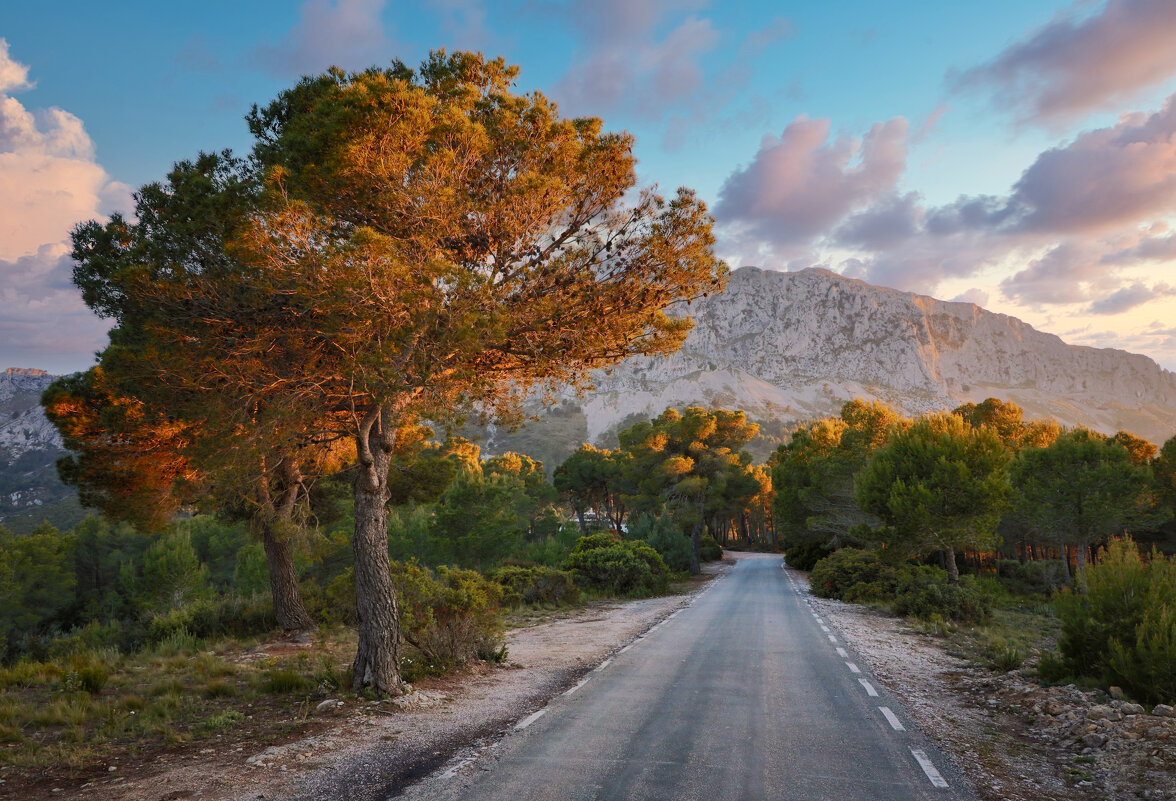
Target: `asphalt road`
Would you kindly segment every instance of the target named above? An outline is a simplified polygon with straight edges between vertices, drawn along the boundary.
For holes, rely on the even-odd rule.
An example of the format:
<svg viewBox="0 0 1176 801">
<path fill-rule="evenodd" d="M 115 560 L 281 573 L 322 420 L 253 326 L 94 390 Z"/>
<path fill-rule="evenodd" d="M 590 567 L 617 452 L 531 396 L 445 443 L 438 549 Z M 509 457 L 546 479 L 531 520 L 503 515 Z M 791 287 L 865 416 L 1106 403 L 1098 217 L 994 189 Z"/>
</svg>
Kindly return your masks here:
<svg viewBox="0 0 1176 801">
<path fill-rule="evenodd" d="M 696 600 L 588 674 L 582 682 L 521 721 L 507 737 L 446 767 L 402 795 L 408 799 L 500 801 L 765 801 L 772 799 L 836 801 L 975 798 L 939 751 L 917 731 L 895 701 L 809 607 L 776 556 L 752 555 L 739 559 L 735 570 L 712 583 Z"/>
</svg>

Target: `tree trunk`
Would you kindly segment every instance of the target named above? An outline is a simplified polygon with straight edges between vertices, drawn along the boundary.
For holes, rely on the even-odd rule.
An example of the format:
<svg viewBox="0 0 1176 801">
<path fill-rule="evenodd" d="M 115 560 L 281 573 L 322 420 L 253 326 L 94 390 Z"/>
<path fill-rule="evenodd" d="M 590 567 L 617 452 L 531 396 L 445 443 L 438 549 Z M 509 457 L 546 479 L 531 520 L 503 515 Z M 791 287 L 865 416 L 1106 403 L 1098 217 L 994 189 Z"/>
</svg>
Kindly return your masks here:
<svg viewBox="0 0 1176 801">
<path fill-rule="evenodd" d="M 1077 543 L 1074 547 L 1075 552 L 1076 574 L 1076 582 L 1081 585 L 1084 575 L 1084 571 L 1086 560 L 1087 543 L 1084 541 Z"/>
<path fill-rule="evenodd" d="M 959 573 L 955 553 L 953 549 L 949 548 L 943 551 L 950 584 L 959 585 Z"/>
<path fill-rule="evenodd" d="M 289 539 L 275 534 L 271 525 L 262 525 L 261 538 L 267 561 L 270 585 L 275 615 L 279 626 L 285 631 L 302 631 L 315 629 L 316 625 L 306 609 L 300 595 Z"/>
<path fill-rule="evenodd" d="M 399 611 L 391 573 L 387 539 L 387 480 L 395 438 L 395 429 L 390 426 L 386 415 L 377 409 L 366 417 L 357 437 L 360 468 L 354 484 L 355 522 L 353 542 L 359 641 L 353 668 L 352 688 L 358 691 L 366 686 L 379 695 L 400 694 L 404 691 L 399 658 Z"/>
<path fill-rule="evenodd" d="M 696 575 L 701 572 L 700 565 L 700 546 L 701 532 L 703 524 L 700 521 L 693 526 L 691 537 L 692 548 L 691 553 L 690 570 L 692 574 Z"/>
</svg>

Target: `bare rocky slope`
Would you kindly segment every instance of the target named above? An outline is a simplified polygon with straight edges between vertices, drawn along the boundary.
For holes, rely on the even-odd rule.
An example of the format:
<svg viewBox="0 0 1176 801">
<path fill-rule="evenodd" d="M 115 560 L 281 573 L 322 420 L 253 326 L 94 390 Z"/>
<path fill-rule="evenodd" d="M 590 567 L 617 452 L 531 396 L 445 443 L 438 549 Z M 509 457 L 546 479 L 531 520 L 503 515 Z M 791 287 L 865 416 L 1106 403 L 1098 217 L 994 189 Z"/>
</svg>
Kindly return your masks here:
<svg viewBox="0 0 1176 801">
<path fill-rule="evenodd" d="M 584 437 L 595 442 L 633 415 L 650 416 L 670 407 L 697 404 L 742 408 L 757 420 L 790 424 L 835 413 L 844 401 L 856 397 L 880 400 L 912 416 L 994 396 L 1019 404 L 1030 418 L 1053 418 L 1065 425 L 1082 425 L 1108 434 L 1123 428 L 1159 444 L 1176 433 L 1176 376 L 1147 357 L 1118 350 L 1072 346 L 1013 317 L 989 312 L 971 303 L 954 302 L 878 287 L 821 269 L 781 272 L 745 267 L 733 272 L 726 292 L 698 301 L 688 310 L 696 325 L 681 350 L 670 358 L 634 358 L 594 377 L 595 390 L 579 400 L 566 393 L 561 413 L 568 419 L 580 405 Z"/>
<path fill-rule="evenodd" d="M 76 493 L 58 480 L 55 465 L 56 459 L 64 453 L 61 440 L 54 426 L 47 420 L 40 406 L 41 394 L 56 377 L 42 370 L 27 368 L 9 368 L 0 373 L 0 524 L 14 531 L 25 532 L 46 519 L 61 527 L 71 526 L 81 519 L 82 511 L 76 500 Z"/>
</svg>

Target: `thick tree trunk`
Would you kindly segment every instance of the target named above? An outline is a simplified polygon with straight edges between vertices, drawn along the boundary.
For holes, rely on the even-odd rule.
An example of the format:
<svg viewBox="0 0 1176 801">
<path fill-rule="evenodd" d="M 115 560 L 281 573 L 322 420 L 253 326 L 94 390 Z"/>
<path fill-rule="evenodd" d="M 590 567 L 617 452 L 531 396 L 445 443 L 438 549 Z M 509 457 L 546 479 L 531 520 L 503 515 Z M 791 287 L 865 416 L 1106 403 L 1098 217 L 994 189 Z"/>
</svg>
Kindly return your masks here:
<svg viewBox="0 0 1176 801">
<path fill-rule="evenodd" d="M 313 630 L 317 626 L 306 610 L 300 595 L 292 554 L 291 542 L 286 538 L 276 535 L 270 526 L 264 525 L 261 532 L 261 538 L 267 561 L 271 591 L 276 619 L 282 629 L 288 631 L 298 631 Z"/>
<path fill-rule="evenodd" d="M 378 410 L 368 417 L 357 438 L 360 466 L 354 485 L 355 523 L 353 542 L 359 641 L 353 669 L 353 687 L 356 691 L 366 687 L 380 695 L 401 694 L 404 690 L 399 658 L 399 612 L 391 573 L 387 539 L 387 480 L 396 433 Z"/>
<path fill-rule="evenodd" d="M 955 553 L 953 549 L 949 548 L 943 551 L 945 558 L 949 581 L 950 584 L 959 585 L 959 572 Z"/>
</svg>

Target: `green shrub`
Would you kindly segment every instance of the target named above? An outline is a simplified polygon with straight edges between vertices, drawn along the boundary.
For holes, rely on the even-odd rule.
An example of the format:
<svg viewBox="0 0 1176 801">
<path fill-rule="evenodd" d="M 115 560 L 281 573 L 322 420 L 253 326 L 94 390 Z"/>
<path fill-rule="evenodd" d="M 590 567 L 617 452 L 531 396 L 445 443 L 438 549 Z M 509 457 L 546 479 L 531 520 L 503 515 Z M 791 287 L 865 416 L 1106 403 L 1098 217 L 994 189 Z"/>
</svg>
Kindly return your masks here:
<svg viewBox="0 0 1176 801">
<path fill-rule="evenodd" d="M 204 721 L 203 726 L 210 730 L 219 730 L 229 727 L 238 722 L 245 719 L 245 715 L 239 711 L 229 709 L 210 717 Z"/>
<path fill-rule="evenodd" d="M 671 518 L 667 516 L 641 515 L 633 518 L 626 536 L 629 540 L 645 542 L 659 554 L 669 569 L 678 572 L 690 571 L 692 557 L 692 546 L 691 539 L 681 531 Z"/>
<path fill-rule="evenodd" d="M 949 620 L 964 623 L 979 623 L 987 619 L 992 612 L 986 599 L 972 587 L 965 584 L 955 585 L 947 583 L 932 583 L 913 587 L 896 594 L 894 612 L 902 616 L 930 620 L 934 614 Z"/>
<path fill-rule="evenodd" d="M 722 559 L 723 551 L 722 546 L 712 537 L 708 535 L 700 538 L 699 551 L 699 559 L 703 562 L 707 562 L 718 561 Z"/>
<path fill-rule="evenodd" d="M 997 577 L 1014 591 L 1023 594 L 1048 594 L 1066 585 L 1066 567 L 1060 560 L 1021 561 L 1009 559 L 997 560 Z"/>
<path fill-rule="evenodd" d="M 503 586 L 503 603 L 514 605 L 526 604 L 569 605 L 579 601 L 580 593 L 570 572 L 542 566 L 528 566 L 508 565 L 499 568 L 491 574 L 490 578 Z"/>
<path fill-rule="evenodd" d="M 309 679 L 295 670 L 287 668 L 275 668 L 267 671 L 261 685 L 262 691 L 273 694 L 283 694 L 300 693 L 311 689 Z"/>
<path fill-rule="evenodd" d="M 1052 673 L 1091 678 L 1105 686 L 1116 684 L 1136 699 L 1149 703 L 1176 701 L 1176 559 L 1153 553 L 1146 562 L 1129 539 L 1112 540 L 1096 564 L 1086 568 L 1083 585 L 1085 592 L 1063 590 L 1054 600 L 1061 623 L 1059 639 L 1060 663 Z"/>
<path fill-rule="evenodd" d="M 441 668 L 462 664 L 472 659 L 496 659 L 503 652 L 501 609 L 502 587 L 473 571 L 440 566 L 434 573 L 414 562 L 393 563 L 393 576 L 400 605 L 402 637 L 427 660 Z"/>
<path fill-rule="evenodd" d="M 895 568 L 882 562 L 876 552 L 849 548 L 842 548 L 828 555 L 816 563 L 810 574 L 810 584 L 812 592 L 817 596 L 827 598 L 846 599 L 846 594 L 855 584 L 869 584 L 891 580 Z"/>
<path fill-rule="evenodd" d="M 221 679 L 209 681 L 202 690 L 202 695 L 207 698 L 222 698 L 235 696 L 237 692 L 236 687 L 231 683 Z"/>
<path fill-rule="evenodd" d="M 214 599 L 199 599 L 186 605 L 152 617 L 147 625 L 147 641 L 152 644 L 159 643 L 182 633 L 198 640 L 221 636 L 245 637 L 266 632 L 277 626 L 271 599 L 230 595 Z"/>
<path fill-rule="evenodd" d="M 789 566 L 800 570 L 811 571 L 817 563 L 831 553 L 828 549 L 821 545 L 813 543 L 803 543 L 785 547 L 785 561 Z"/>
<path fill-rule="evenodd" d="M 644 542 L 620 540 L 609 534 L 600 533 L 582 537 L 565 562 L 565 568 L 573 571 L 578 582 L 593 590 L 624 596 L 652 595 L 665 590 L 669 577 L 669 570 L 659 554 Z"/>
</svg>

